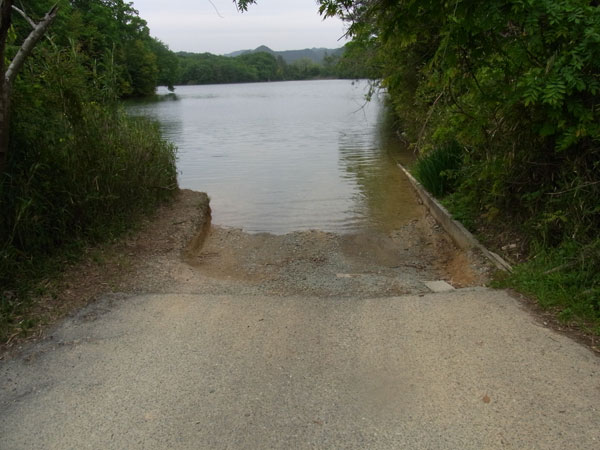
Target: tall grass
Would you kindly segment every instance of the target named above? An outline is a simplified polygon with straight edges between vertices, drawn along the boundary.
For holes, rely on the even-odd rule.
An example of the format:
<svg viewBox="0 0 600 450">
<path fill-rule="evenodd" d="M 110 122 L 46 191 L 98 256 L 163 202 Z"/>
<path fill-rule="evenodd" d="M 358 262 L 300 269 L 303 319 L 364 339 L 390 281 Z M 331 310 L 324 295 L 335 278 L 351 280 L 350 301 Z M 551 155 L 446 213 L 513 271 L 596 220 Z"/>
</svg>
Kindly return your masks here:
<svg viewBox="0 0 600 450">
<path fill-rule="evenodd" d="M 59 114 L 40 117 L 24 108 L 15 111 L 9 167 L 0 180 L 0 203 L 2 210 L 0 221 L 0 337 L 11 325 L 11 320 L 26 302 L 28 291 L 36 280 L 56 268 L 51 262 L 62 259 L 57 257 L 78 245 L 101 241 L 130 227 L 140 214 L 151 210 L 161 201 L 169 197 L 177 189 L 174 146 L 162 139 L 157 124 L 143 118 L 131 118 L 121 109 L 91 102 L 80 105 L 78 116 L 69 118 Z"/>
<path fill-rule="evenodd" d="M 590 243 L 583 245 L 574 241 L 564 243 L 560 246 L 555 248 L 547 248 L 539 244 L 533 249 L 534 256 L 528 261 L 517 266 L 513 274 L 495 283 L 497 287 L 511 287 L 538 299 L 541 306 L 545 308 L 551 308 L 556 311 L 560 320 L 567 323 L 577 323 L 595 334 L 600 335 L 600 239 L 596 239 Z"/>
<path fill-rule="evenodd" d="M 12 93 L 10 144 L 6 172 L 0 174 L 0 332 L 0 342 L 9 329 L 11 335 L 31 321 L 20 319 L 27 310 L 31 291 L 39 285 L 38 281 L 52 276 L 71 255 L 75 257 L 89 244 L 105 241 L 134 226 L 143 213 L 153 210 L 158 203 L 170 197 L 177 188 L 174 146 L 163 140 L 157 124 L 142 118 L 130 118 L 120 106 L 116 96 L 121 90 L 116 72 L 119 68 L 111 54 L 87 54 L 85 46 L 78 45 L 74 39 L 60 45 L 58 38 L 54 43 L 44 42 L 38 44 L 17 78 Z"/>
<path fill-rule="evenodd" d="M 431 193 L 437 197 L 442 197 L 450 193 L 457 187 L 459 171 L 462 163 L 461 155 L 462 149 L 457 143 L 453 142 L 435 148 L 419 157 L 412 167 L 412 171 L 416 179 Z"/>
</svg>

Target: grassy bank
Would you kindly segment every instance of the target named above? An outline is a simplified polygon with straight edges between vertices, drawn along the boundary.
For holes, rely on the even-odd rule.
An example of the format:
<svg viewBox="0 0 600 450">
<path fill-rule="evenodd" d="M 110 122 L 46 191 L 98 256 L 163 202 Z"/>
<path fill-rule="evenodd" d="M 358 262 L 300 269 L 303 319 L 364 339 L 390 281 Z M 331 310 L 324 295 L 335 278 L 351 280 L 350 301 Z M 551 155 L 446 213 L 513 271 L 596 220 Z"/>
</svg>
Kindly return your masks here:
<svg viewBox="0 0 600 450">
<path fill-rule="evenodd" d="M 587 332 L 600 336 L 600 314 L 599 310 L 600 288 L 600 239 L 595 239 L 585 245 L 574 241 L 552 248 L 536 245 L 526 261 L 516 266 L 514 273 L 505 278 L 499 278 L 494 285 L 500 287 L 510 287 L 528 296 L 535 298 L 543 308 L 553 311 L 561 322 L 570 325 L 575 325 Z"/>
</svg>

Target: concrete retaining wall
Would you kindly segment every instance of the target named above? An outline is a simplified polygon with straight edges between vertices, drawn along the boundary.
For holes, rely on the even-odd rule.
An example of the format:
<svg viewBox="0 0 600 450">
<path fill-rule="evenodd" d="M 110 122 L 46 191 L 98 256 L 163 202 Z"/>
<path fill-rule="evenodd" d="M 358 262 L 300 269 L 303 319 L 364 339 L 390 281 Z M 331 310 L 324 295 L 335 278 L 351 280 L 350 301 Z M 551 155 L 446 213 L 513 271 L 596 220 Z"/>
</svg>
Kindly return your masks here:
<svg viewBox="0 0 600 450">
<path fill-rule="evenodd" d="M 482 253 L 488 259 L 499 269 L 505 271 L 512 271 L 511 265 L 498 255 L 488 250 L 459 222 L 453 219 L 450 213 L 434 198 L 425 189 L 412 175 L 404 166 L 398 164 L 399 168 L 403 171 L 410 181 L 414 189 L 437 222 L 441 225 L 457 245 L 461 248 L 467 250 L 476 250 Z"/>
</svg>

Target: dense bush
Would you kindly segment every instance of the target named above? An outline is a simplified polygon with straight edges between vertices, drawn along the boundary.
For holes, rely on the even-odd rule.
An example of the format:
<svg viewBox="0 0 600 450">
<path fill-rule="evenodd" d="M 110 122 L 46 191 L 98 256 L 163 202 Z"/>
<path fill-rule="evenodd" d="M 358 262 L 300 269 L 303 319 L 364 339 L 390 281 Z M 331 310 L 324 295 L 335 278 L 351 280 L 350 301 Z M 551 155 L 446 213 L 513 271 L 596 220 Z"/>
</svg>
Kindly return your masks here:
<svg viewBox="0 0 600 450">
<path fill-rule="evenodd" d="M 37 128 L 30 123 L 22 121 L 15 125 L 12 143 L 20 148 L 9 161 L 9 170 L 0 183 L 0 197 L 3 213 L 0 223 L 0 285 L 8 289 L 16 283 L 21 275 L 28 277 L 27 266 L 76 240 L 96 241 L 130 225 L 139 213 L 150 210 L 161 200 L 170 195 L 176 188 L 175 154 L 172 145 L 161 140 L 158 126 L 142 118 L 130 118 L 122 110 L 108 110 L 95 103 L 82 104 L 77 124 L 60 118 L 42 119 L 36 123 L 37 127 L 49 126 L 50 133 L 41 134 L 35 142 L 24 140 L 19 128 L 26 127 L 29 133 Z"/>
<path fill-rule="evenodd" d="M 600 214 L 595 201 L 599 192 L 600 123 L 596 106 L 600 101 L 600 8 L 596 2 L 579 0 L 500 0 L 480 2 L 474 0 L 440 1 L 323 1 L 323 12 L 341 15 L 351 22 L 350 32 L 357 42 L 368 43 L 377 54 L 383 80 L 396 110 L 416 146 L 424 152 L 446 142 L 455 141 L 466 150 L 467 172 L 462 190 L 478 192 L 478 208 L 483 213 L 492 208 L 523 213 L 527 233 L 557 243 L 567 237 L 593 237 L 600 223 Z"/>
<path fill-rule="evenodd" d="M 131 216 L 150 207 L 176 189 L 175 151 L 172 146 L 161 139 L 157 125 L 140 118 L 129 118 L 116 104 L 102 104 L 90 98 L 91 88 L 67 69 L 77 69 L 72 60 L 63 61 L 60 67 L 48 67 L 40 72 L 33 63 L 15 90 L 11 147 L 8 169 L 0 182 L 0 197 L 3 213 L 0 219 L 0 284 L 4 286 L 13 284 L 19 266 L 47 254 L 69 242 L 79 238 L 96 239 L 107 231 L 131 220 Z M 70 84 L 63 88 L 54 79 L 57 75 L 69 78 Z M 42 80 L 51 81 L 51 86 Z"/>
</svg>

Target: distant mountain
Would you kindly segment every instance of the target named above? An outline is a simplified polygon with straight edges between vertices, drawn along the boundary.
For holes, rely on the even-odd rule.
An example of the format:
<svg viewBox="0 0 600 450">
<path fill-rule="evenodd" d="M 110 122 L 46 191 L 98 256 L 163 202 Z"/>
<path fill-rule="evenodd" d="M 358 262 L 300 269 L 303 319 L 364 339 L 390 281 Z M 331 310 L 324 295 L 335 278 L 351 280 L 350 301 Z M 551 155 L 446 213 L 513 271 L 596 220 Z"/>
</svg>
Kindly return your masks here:
<svg viewBox="0 0 600 450">
<path fill-rule="evenodd" d="M 266 46 L 262 45 L 253 50 L 241 50 L 224 55 L 229 57 L 233 57 L 248 53 L 266 52 L 277 56 L 281 56 L 284 60 L 288 64 L 301 59 L 309 59 L 316 63 L 322 63 L 325 56 L 330 55 L 341 55 L 343 51 L 343 48 L 332 49 L 320 48 L 315 48 L 299 50 L 275 51 Z"/>
</svg>

